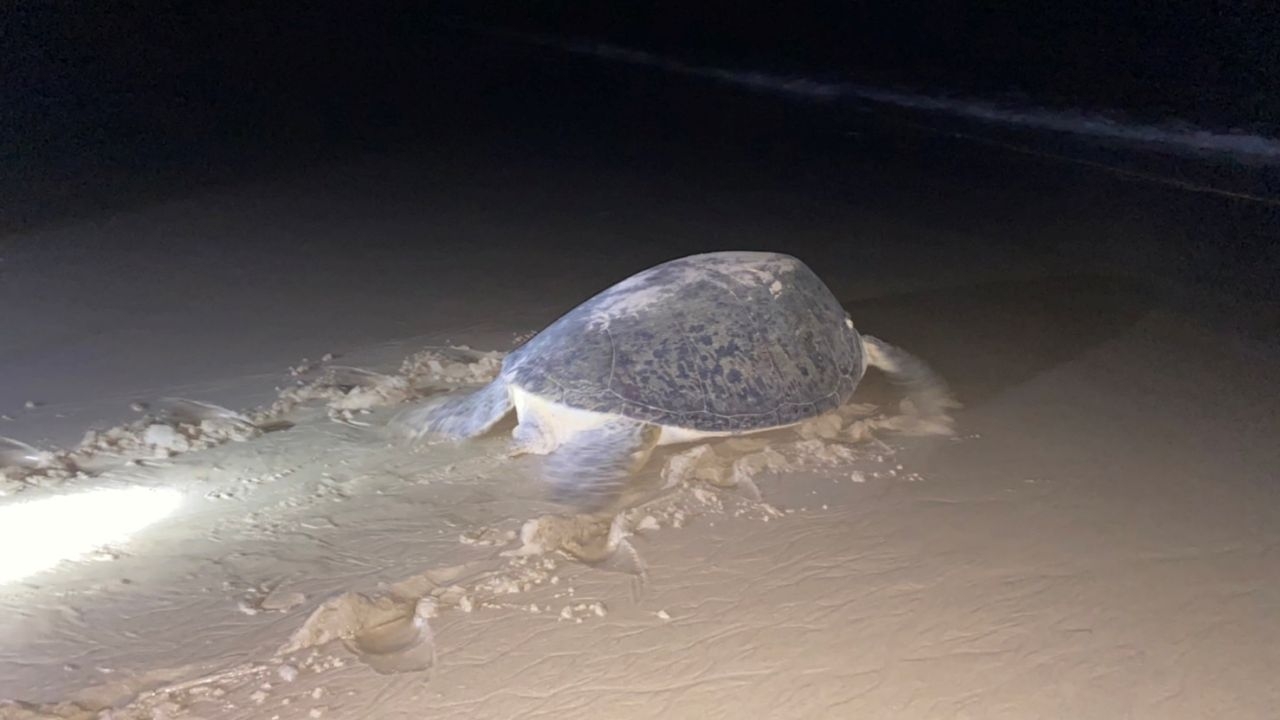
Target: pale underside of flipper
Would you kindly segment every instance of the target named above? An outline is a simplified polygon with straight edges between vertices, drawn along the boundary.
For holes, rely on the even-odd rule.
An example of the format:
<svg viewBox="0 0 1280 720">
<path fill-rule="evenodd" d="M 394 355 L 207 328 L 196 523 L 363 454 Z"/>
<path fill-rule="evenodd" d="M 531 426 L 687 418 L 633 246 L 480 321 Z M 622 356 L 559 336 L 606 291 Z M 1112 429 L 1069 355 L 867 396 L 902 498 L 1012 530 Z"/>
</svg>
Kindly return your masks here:
<svg viewBox="0 0 1280 720">
<path fill-rule="evenodd" d="M 512 410 L 513 406 L 507 383 L 501 377 L 475 392 L 454 394 L 441 398 L 434 398 L 421 406 L 402 412 L 393 423 L 413 438 L 436 435 L 457 439 L 474 438 L 487 432 Z"/>
<path fill-rule="evenodd" d="M 541 415 L 533 411 L 521 410 L 517 402 L 517 411 L 519 418 L 518 424 L 511 434 L 513 439 L 511 455 L 531 454 L 544 455 L 554 450 L 554 437 Z"/>
<path fill-rule="evenodd" d="M 633 474 L 645 464 L 661 436 L 661 427 L 625 418 L 616 418 L 596 427 L 584 430 L 572 436 L 546 458 L 545 475 L 552 485 L 555 499 L 589 510 L 598 509 L 607 505 L 617 498 Z"/>
</svg>

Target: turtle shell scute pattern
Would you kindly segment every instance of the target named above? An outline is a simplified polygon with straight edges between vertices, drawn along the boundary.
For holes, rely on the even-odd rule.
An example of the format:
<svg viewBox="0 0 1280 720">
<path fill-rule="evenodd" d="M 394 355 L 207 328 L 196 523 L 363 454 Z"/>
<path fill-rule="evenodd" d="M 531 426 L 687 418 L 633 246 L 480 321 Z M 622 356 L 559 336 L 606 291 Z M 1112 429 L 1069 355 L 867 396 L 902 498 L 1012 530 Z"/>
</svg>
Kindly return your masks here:
<svg viewBox="0 0 1280 720">
<path fill-rule="evenodd" d="M 640 273 L 596 295 L 556 321 L 507 358 L 502 374 L 510 383 L 552 401 L 581 409 L 620 415 L 656 424 L 712 432 L 738 432 L 792 424 L 834 409 L 849 399 L 862 375 L 861 343 L 834 295 L 808 267 L 791 256 L 769 253 L 734 252 L 699 255 L 671 261 Z"/>
</svg>

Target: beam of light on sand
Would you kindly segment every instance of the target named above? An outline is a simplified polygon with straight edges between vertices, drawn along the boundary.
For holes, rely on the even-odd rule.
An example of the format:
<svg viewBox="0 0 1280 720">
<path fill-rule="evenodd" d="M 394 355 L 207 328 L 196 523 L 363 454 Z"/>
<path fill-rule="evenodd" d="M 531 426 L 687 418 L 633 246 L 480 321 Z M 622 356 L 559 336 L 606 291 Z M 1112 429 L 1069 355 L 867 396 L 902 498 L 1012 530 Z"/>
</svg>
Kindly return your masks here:
<svg viewBox="0 0 1280 720">
<path fill-rule="evenodd" d="M 0 506 L 0 584 L 15 581 L 53 567 L 62 561 L 80 558 L 105 545 L 126 540 L 134 533 L 172 513 L 181 502 L 181 493 L 173 489 L 136 487 L 115 489 L 100 489 L 21 502 Z"/>
</svg>

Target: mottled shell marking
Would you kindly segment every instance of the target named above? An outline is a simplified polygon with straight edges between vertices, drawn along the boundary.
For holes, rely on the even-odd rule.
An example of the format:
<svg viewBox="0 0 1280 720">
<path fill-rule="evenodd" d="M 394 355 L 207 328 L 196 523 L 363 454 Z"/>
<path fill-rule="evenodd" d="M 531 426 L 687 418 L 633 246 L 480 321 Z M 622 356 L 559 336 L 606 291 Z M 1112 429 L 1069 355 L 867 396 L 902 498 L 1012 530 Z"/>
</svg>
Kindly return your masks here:
<svg viewBox="0 0 1280 720">
<path fill-rule="evenodd" d="M 864 370 L 861 342 L 834 295 L 810 269 L 793 257 L 774 253 L 728 252 L 693 256 L 667 262 L 622 281 L 575 308 L 510 355 L 504 364 L 503 377 L 510 383 L 546 399 L 575 408 L 623 416 L 661 425 L 713 432 L 748 431 L 791 424 L 834 409 L 850 397 Z"/>
</svg>

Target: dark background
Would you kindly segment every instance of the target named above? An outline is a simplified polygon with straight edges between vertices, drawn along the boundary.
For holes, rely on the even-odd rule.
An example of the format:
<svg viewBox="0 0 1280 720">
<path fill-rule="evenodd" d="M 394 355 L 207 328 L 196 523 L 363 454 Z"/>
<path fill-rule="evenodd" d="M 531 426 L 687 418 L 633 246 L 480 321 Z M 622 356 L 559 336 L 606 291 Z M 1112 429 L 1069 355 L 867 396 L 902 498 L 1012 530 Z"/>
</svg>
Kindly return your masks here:
<svg viewBox="0 0 1280 720">
<path fill-rule="evenodd" d="M 687 160 L 697 152 L 700 124 L 734 122 L 709 105 L 665 106 L 666 120 L 617 108 L 657 108 L 616 85 L 628 76 L 615 74 L 595 88 L 577 88 L 577 71 L 526 71 L 530 58 L 557 56 L 553 49 L 515 49 L 477 29 L 500 28 L 611 42 L 695 62 L 964 94 L 1066 108 L 1104 109 L 1140 119 L 1180 119 L 1213 127 L 1274 133 L 1280 116 L 1280 4 L 1211 2 L 945 3 L 773 2 L 502 2 L 287 4 L 275 3 L 28 3 L 5 10 L 0 117 L 0 234 L 113 211 L 207 187 L 273 174 L 295 174 L 348 157 L 426 145 L 441 147 L 510 136 L 522 122 L 574 125 L 574 131 L 532 132 L 529 152 L 549 157 L 610 156 L 603 128 L 624 126 L 641 144 L 675 132 L 689 143 L 670 152 Z M 1197 215 L 1193 254 L 1213 253 L 1212 264 L 1188 259 L 1188 267 L 1231 265 L 1260 276 L 1275 258 L 1266 229 L 1274 209 L 1233 205 L 1211 215 Z M 724 148 L 727 157 L 749 154 L 763 146 L 743 128 L 738 146 Z M 915 144 L 911 152 L 942 158 L 952 149 Z M 821 157 L 829 140 L 812 138 L 812 158 Z"/>
<path fill-rule="evenodd" d="M 1280 116 L 1280 4 L 1263 2 L 1101 2 L 1097 1 L 1059 2 L 881 2 L 833 1 L 738 3 L 725 1 L 588 3 L 563 1 L 528 2 L 519 12 L 502 3 L 470 3 L 460 14 L 483 21 L 605 38 L 653 51 L 760 69 L 790 70 L 833 77 L 991 96 L 1012 95 L 1051 105 L 1128 110 L 1142 117 L 1160 119 L 1171 114 L 1202 123 L 1274 127 Z"/>
<path fill-rule="evenodd" d="M 69 134 L 123 135 L 159 126 L 194 134 L 217 126 L 227 135 L 250 131 L 260 139 L 279 141 L 303 131 L 313 136 L 394 132 L 397 116 L 441 111 L 440 100 L 421 93 L 449 60 L 440 57 L 462 25 L 530 30 L 614 42 L 658 53 L 734 66 L 995 97 L 1008 96 L 1054 106 L 1121 110 L 1149 119 L 1177 118 L 1210 125 L 1275 130 L 1280 113 L 1280 4 L 1268 2 L 875 2 L 724 2 L 532 0 L 521 3 L 453 0 L 447 2 L 287 5 L 272 3 L 23 3 L 4 11 L 3 120 L 8 142 L 45 148 Z"/>
<path fill-rule="evenodd" d="M 621 43 L 655 52 L 746 67 L 988 95 L 1014 94 L 1041 102 L 1128 110 L 1149 117 L 1175 116 L 1213 124 L 1275 127 L 1280 117 L 1280 5 L 1268 2 L 919 2 L 724 2 L 533 0 L 522 3 L 452 0 L 448 2 L 280 5 L 272 3 L 25 3 L 7 10 L 4 24 L 6 108 L 38 112 L 40 101 L 133 100 L 168 105 L 172 111 L 206 115 L 212 106 L 233 102 L 298 112 L 301 102 L 340 95 L 366 110 L 379 100 L 403 103 L 412 95 L 408 82 L 431 71 L 431 47 L 457 23 L 531 30 Z"/>
</svg>

